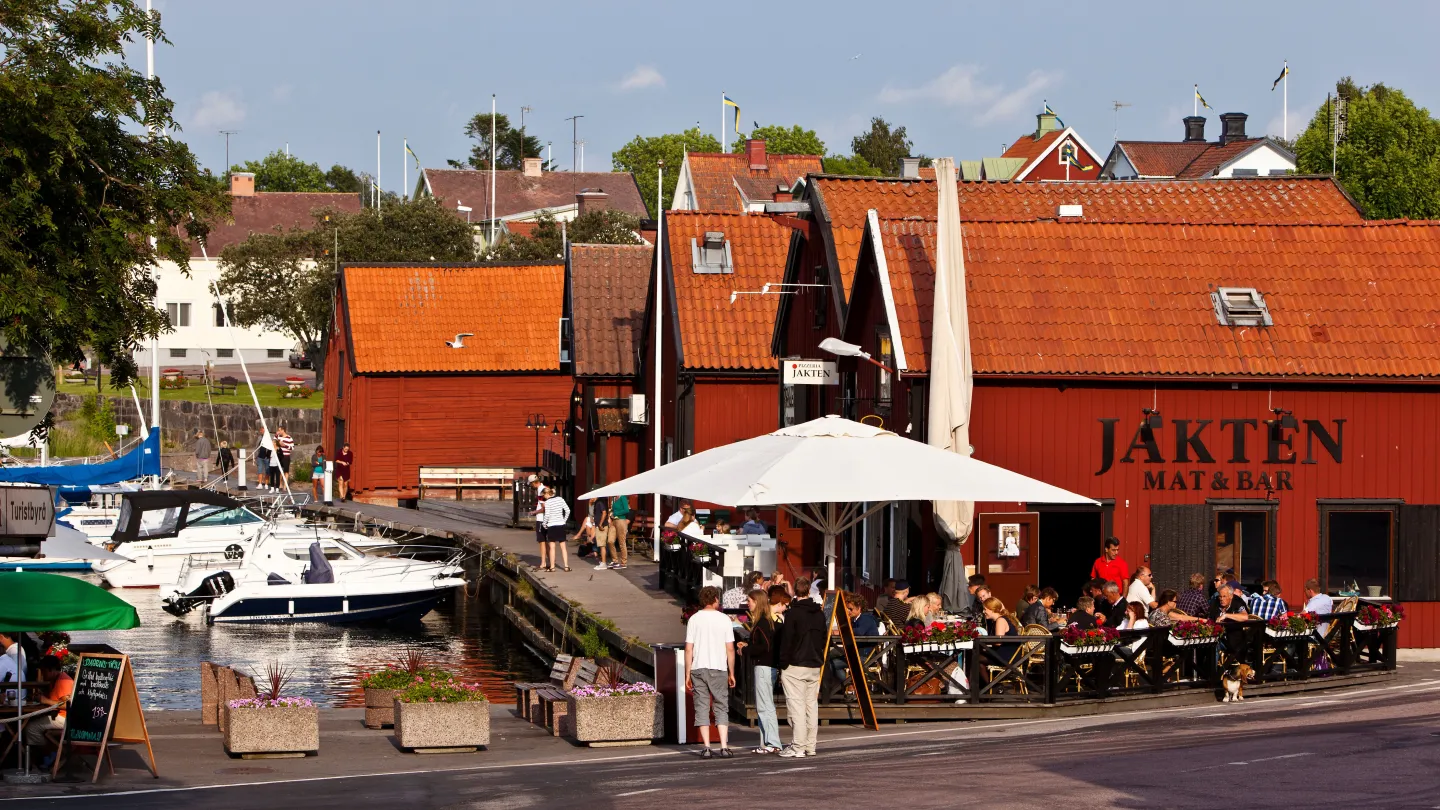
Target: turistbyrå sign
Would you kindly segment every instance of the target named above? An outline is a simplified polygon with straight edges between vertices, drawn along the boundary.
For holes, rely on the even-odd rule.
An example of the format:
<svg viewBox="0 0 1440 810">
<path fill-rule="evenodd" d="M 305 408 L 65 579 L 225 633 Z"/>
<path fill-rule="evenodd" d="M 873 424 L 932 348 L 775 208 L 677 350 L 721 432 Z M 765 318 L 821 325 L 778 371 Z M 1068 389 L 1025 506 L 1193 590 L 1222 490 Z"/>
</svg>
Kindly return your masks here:
<svg viewBox="0 0 1440 810">
<path fill-rule="evenodd" d="M 0 487 L 0 505 L 4 505 L 0 517 L 0 536 L 17 537 L 47 537 L 53 535 L 54 511 L 51 490 L 47 487 Z"/>
<path fill-rule="evenodd" d="M 838 377 L 836 373 L 836 363 L 828 361 L 804 360 L 783 360 L 782 365 L 782 382 L 786 385 L 838 385 Z"/>
</svg>

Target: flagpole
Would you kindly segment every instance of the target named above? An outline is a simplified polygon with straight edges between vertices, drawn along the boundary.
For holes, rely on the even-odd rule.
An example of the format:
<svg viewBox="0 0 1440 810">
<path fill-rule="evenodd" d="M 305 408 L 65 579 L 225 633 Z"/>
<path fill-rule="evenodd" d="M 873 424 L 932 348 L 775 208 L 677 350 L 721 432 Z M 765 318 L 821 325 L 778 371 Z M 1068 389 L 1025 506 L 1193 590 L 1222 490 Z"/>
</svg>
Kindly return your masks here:
<svg viewBox="0 0 1440 810">
<path fill-rule="evenodd" d="M 1198 90 L 1198 83 L 1193 85 L 1192 108 L 1193 106 L 1192 117 L 1198 116 L 1199 97 Z"/>
<path fill-rule="evenodd" d="M 1284 77 L 1282 83 L 1282 139 L 1288 140 L 1288 60 L 1285 60 L 1283 70 Z"/>
<path fill-rule="evenodd" d="M 408 138 L 402 136 L 402 202 L 408 200 Z"/>
<path fill-rule="evenodd" d="M 722 113 L 721 126 L 719 130 L 719 137 L 722 147 L 722 153 L 728 153 L 728 142 L 725 136 L 725 127 L 726 107 L 725 102 L 726 94 L 722 90 Z"/>
<path fill-rule="evenodd" d="M 381 144 L 381 131 L 377 129 L 377 164 L 376 187 L 376 207 L 378 212 L 382 199 L 383 192 L 382 177 Z"/>
<path fill-rule="evenodd" d="M 492 93 L 492 112 L 490 171 L 491 176 L 490 201 L 490 225 L 488 241 L 488 247 L 493 248 L 495 237 L 495 224 L 496 162 L 496 95 Z"/>
<path fill-rule="evenodd" d="M 654 308 L 655 342 L 655 385 L 653 401 L 649 405 L 654 433 L 653 468 L 657 470 L 662 464 L 663 455 L 662 406 L 663 299 L 664 301 L 662 264 L 664 226 L 663 191 L 663 158 L 658 164 L 657 187 L 657 232 L 655 256 L 655 280 L 656 296 Z M 656 492 L 654 496 L 654 510 L 652 552 L 653 560 L 658 561 L 662 527 L 661 493 Z"/>
</svg>

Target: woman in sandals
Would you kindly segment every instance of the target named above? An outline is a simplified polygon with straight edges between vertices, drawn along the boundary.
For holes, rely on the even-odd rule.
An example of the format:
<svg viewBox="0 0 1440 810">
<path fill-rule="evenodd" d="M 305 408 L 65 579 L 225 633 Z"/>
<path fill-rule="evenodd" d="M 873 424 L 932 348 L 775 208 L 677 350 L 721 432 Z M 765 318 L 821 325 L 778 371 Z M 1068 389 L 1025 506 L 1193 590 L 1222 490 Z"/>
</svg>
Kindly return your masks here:
<svg viewBox="0 0 1440 810">
<path fill-rule="evenodd" d="M 546 497 L 543 503 L 543 517 L 546 529 L 545 541 L 549 548 L 549 567 L 544 570 L 553 571 L 558 553 L 563 570 L 567 572 L 571 570 L 568 564 L 568 551 L 566 541 L 566 524 L 570 516 L 570 508 L 553 487 L 546 490 Z"/>
<path fill-rule="evenodd" d="M 757 588 L 747 594 L 750 622 L 750 639 L 736 644 L 744 656 L 754 663 L 753 671 L 756 706 L 761 732 L 761 744 L 751 752 L 761 754 L 778 753 L 782 748 L 774 696 L 774 692 L 778 677 L 778 635 L 780 627 L 778 613 L 783 612 L 783 604 L 772 605 L 766 590 Z"/>
</svg>

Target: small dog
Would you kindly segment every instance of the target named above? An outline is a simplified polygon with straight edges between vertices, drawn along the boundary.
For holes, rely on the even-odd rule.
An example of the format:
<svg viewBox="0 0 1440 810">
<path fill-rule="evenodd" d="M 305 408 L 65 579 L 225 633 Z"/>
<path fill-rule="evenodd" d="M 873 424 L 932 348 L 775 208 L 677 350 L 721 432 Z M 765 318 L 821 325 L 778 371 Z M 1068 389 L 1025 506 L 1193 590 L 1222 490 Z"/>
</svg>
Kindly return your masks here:
<svg viewBox="0 0 1440 810">
<path fill-rule="evenodd" d="M 1254 670 L 1247 664 L 1236 664 L 1222 676 L 1222 682 L 1225 692 L 1223 702 L 1244 701 L 1243 691 L 1245 682 L 1254 680 Z"/>
</svg>

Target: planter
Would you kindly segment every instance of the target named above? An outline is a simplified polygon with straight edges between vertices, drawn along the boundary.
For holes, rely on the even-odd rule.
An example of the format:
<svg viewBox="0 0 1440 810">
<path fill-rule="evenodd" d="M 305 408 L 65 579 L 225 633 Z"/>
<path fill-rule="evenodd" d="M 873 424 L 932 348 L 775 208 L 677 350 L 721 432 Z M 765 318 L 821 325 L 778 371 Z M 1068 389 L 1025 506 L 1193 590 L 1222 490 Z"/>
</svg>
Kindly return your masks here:
<svg viewBox="0 0 1440 810">
<path fill-rule="evenodd" d="M 399 690 L 365 688 L 365 704 L 364 725 L 368 728 L 377 729 L 393 725 L 395 721 L 394 706 L 394 699 Z"/>
<path fill-rule="evenodd" d="M 472 701 L 453 703 L 405 703 L 396 699 L 393 704 L 394 720 L 394 735 L 401 748 L 419 753 L 438 752 L 471 751 L 488 745 L 490 740 L 490 705 L 488 701 Z"/>
<path fill-rule="evenodd" d="M 1169 643 L 1177 647 L 1206 645 L 1218 642 L 1218 636 L 1190 638 L 1178 638 L 1172 634 L 1168 636 Z"/>
<path fill-rule="evenodd" d="M 1399 622 L 1394 622 L 1386 624 L 1374 625 L 1368 625 L 1357 621 L 1352 624 L 1354 630 L 1358 632 L 1362 632 L 1374 630 L 1381 630 L 1397 626 Z"/>
<path fill-rule="evenodd" d="M 1060 645 L 1061 652 L 1068 655 L 1099 655 L 1112 653 L 1115 646 L 1112 642 L 1100 645 L 1092 645 L 1076 646 L 1062 642 Z"/>
<path fill-rule="evenodd" d="M 693 558 L 695 562 L 704 564 L 705 563 L 709 563 L 712 558 L 708 555 L 695 555 Z"/>
<path fill-rule="evenodd" d="M 667 551 L 676 552 L 681 550 L 682 546 L 679 544 L 666 544 L 664 546 Z"/>
<path fill-rule="evenodd" d="M 308 753 L 319 753 L 318 707 L 303 707 L 225 708 L 227 719 L 224 737 L 225 748 L 228 753 L 246 756 L 302 756 Z"/>
<path fill-rule="evenodd" d="M 1300 638 L 1310 636 L 1310 631 L 1297 632 L 1285 631 L 1277 631 L 1272 628 L 1267 627 L 1265 631 L 1267 636 L 1277 638 Z"/>
<path fill-rule="evenodd" d="M 962 650 L 968 650 L 973 648 L 973 640 L 957 642 L 925 642 L 909 645 L 903 645 L 903 649 L 906 654 L 933 652 L 947 653 Z"/>
<path fill-rule="evenodd" d="M 300 377 L 285 377 L 285 383 L 291 391 L 297 390 L 305 383 L 305 379 Z"/>
<path fill-rule="evenodd" d="M 651 693 L 634 695 L 616 695 L 605 697 L 570 697 L 569 702 L 569 729 L 575 741 L 595 746 L 632 744 L 649 744 L 651 740 L 662 737 L 664 733 L 664 716 L 659 694 Z"/>
</svg>

